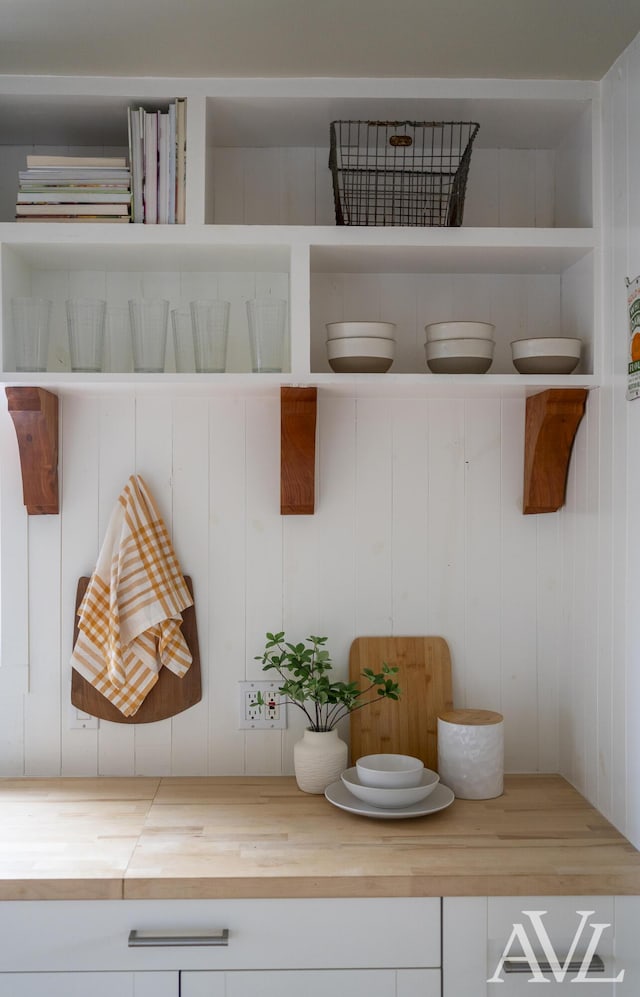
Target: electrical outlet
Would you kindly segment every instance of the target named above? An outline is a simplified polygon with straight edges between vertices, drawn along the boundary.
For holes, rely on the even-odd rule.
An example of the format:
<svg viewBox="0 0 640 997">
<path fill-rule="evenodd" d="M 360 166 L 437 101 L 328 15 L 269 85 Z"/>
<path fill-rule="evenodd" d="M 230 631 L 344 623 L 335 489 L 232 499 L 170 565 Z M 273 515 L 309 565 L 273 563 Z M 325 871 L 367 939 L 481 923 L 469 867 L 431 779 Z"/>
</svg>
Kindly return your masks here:
<svg viewBox="0 0 640 997">
<path fill-rule="evenodd" d="M 239 729 L 258 730 L 285 729 L 287 725 L 286 718 L 286 704 L 278 692 L 278 683 L 271 681 L 243 681 L 239 683 Z M 260 692 L 264 701 L 262 705 L 257 698 Z"/>
<path fill-rule="evenodd" d="M 70 703 L 69 725 L 69 729 L 97 729 L 99 726 L 99 719 L 84 712 L 71 704 Z"/>
</svg>

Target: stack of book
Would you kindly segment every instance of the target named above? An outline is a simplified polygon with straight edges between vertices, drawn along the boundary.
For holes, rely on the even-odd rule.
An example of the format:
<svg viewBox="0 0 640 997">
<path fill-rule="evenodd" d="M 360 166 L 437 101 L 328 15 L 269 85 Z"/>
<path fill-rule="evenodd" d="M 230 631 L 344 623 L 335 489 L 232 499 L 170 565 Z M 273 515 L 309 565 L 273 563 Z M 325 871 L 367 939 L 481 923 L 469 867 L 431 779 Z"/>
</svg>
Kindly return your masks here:
<svg viewBox="0 0 640 997">
<path fill-rule="evenodd" d="M 142 107 L 130 108 L 128 113 L 129 145 L 132 179 L 132 221 L 136 223 L 157 224 L 183 224 L 185 220 L 186 121 L 186 100 L 179 98 L 170 103 L 167 111 L 147 110 Z"/>
<path fill-rule="evenodd" d="M 19 172 L 19 189 L 17 197 L 16 216 L 18 221 L 130 222 L 131 176 L 125 157 L 99 157 L 28 155 L 25 170 Z"/>
</svg>

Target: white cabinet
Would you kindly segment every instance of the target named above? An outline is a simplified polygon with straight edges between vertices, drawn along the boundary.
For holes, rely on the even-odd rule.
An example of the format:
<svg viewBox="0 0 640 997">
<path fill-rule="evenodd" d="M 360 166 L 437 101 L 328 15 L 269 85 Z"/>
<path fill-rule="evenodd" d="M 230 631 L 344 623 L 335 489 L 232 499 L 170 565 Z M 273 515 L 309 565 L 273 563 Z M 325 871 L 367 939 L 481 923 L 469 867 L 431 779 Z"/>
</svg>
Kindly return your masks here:
<svg viewBox="0 0 640 997">
<path fill-rule="evenodd" d="M 94 973 L 89 972 L 69 973 L 35 973 L 28 972 L 0 974 L 0 997 L 87 997 L 87 993 L 94 997 L 179 997 L 179 977 L 177 972 L 150 972 L 126 973 L 122 972 Z"/>
<path fill-rule="evenodd" d="M 45 295 L 54 299 L 54 326 L 47 373 L 37 381 L 68 390 L 90 384 L 198 382 L 217 387 L 269 388 L 292 379 L 338 390 L 413 392 L 486 390 L 512 393 L 532 386 L 593 385 L 599 376 L 598 228 L 593 165 L 600 156 L 598 85 L 557 81 L 311 80 L 228 80 L 52 79 L 45 95 L 37 77 L 0 80 L 0 114 L 5 152 L 0 180 L 0 243 L 2 247 L 2 369 L 6 381 L 17 382 L 9 300 L 16 295 Z M 126 107 L 140 102 L 161 107 L 178 94 L 187 98 L 187 225 L 181 226 L 14 223 L 17 173 L 29 151 L 94 153 L 127 151 Z M 480 125 L 472 156 L 462 228 L 335 226 L 328 161 L 329 122 L 338 119 L 476 120 Z M 115 308 L 142 294 L 167 296 L 175 308 L 198 296 L 223 296 L 232 302 L 228 370 L 225 375 L 175 375 L 171 342 L 164 375 L 129 374 L 130 357 L 113 347 L 103 375 L 70 374 L 63 301 L 68 296 L 102 296 Z M 423 348 L 425 323 L 448 318 L 477 318 L 495 322 L 497 343 L 494 365 L 484 377 L 428 374 Z M 387 375 L 337 375 L 330 372 L 324 349 L 326 322 L 365 318 L 397 323 L 397 358 Z M 251 375 L 244 301 L 264 292 L 289 299 L 290 351 L 283 375 Z M 585 344 L 580 368 L 573 376 L 523 377 L 513 371 L 509 344 L 512 339 L 545 335 L 579 336 Z"/>
<path fill-rule="evenodd" d="M 181 974 L 180 997 L 299 997 L 303 994 L 307 997 L 325 997 L 330 994 L 334 997 L 440 997 L 441 989 L 440 971 L 436 969 L 426 970 L 327 970 L 306 971 L 229 972 L 225 973 L 197 972 L 185 972 Z"/>
<path fill-rule="evenodd" d="M 640 993 L 640 963 L 638 957 L 638 925 L 640 921 L 640 897 L 580 896 L 524 897 L 444 898 L 443 903 L 443 997 L 494 997 L 516 997 L 529 993 L 531 982 L 546 982 L 545 994 L 574 993 L 574 985 L 586 977 L 592 985 L 597 984 L 598 997 L 617 997 Z M 595 954 L 603 963 L 596 971 L 588 971 Z"/>
<path fill-rule="evenodd" d="M 4 940 L 0 953 L 0 997 L 64 993 L 67 978 L 73 982 L 68 994 L 80 993 L 79 979 L 96 977 L 98 983 L 93 992 L 102 997 L 109 980 L 118 978 L 118 992 L 133 997 L 147 997 L 144 986 L 156 979 L 160 988 L 154 997 L 177 997 L 180 972 L 182 996 L 224 993 L 225 997 L 250 997 L 254 995 L 325 994 L 327 985 L 337 997 L 359 997 L 436 997 L 440 990 L 440 900 L 433 898 L 182 901 L 57 901 L 0 903 L 0 931 Z"/>
</svg>

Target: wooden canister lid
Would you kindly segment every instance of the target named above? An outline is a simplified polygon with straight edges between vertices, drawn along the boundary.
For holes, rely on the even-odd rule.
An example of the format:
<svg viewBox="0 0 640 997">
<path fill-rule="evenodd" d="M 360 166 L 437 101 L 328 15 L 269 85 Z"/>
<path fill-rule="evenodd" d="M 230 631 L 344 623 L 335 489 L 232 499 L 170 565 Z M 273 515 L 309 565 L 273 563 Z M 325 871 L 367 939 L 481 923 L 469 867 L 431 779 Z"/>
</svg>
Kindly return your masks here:
<svg viewBox="0 0 640 997">
<path fill-rule="evenodd" d="M 500 724 L 503 720 L 503 715 L 495 711 L 471 709 L 459 709 L 444 712 L 437 718 L 451 724 L 475 726 Z"/>
</svg>

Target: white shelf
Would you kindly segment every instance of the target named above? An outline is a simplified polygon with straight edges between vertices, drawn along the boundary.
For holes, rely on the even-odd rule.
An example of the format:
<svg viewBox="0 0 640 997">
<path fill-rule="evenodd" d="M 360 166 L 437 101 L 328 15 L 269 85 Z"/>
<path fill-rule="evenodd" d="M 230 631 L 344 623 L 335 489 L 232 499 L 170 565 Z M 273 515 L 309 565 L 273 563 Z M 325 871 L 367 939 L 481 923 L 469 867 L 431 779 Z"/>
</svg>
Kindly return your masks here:
<svg viewBox="0 0 640 997">
<path fill-rule="evenodd" d="M 187 225 L 173 226 L 0 222 L 2 270 L 3 364 L 12 368 L 10 296 L 43 292 L 57 303 L 56 333 L 48 373 L 37 382 L 61 391 L 150 390 L 247 392 L 276 390 L 281 383 L 319 384 L 325 390 L 351 394 L 512 393 L 569 385 L 591 387 L 598 382 L 599 314 L 597 267 L 600 238 L 592 165 L 599 155 L 598 86 L 578 81 L 307 79 L 133 79 L 0 77 L 0 122 L 8 151 L 0 187 L 5 199 L 4 217 L 10 216 L 17 164 L 27 152 L 54 145 L 66 152 L 126 146 L 126 107 L 140 103 L 157 106 L 177 96 L 186 97 L 188 121 Z M 463 228 L 335 227 L 327 155 L 330 120 L 345 119 L 475 120 L 480 123 L 471 163 Z M 85 292 L 122 306 L 136 284 L 183 306 L 197 289 L 206 296 L 208 274 L 231 301 L 235 323 L 231 373 L 223 375 L 143 375 L 112 373 L 88 376 L 69 373 L 61 299 Z M 495 374 L 472 377 L 433 375 L 425 372 L 423 324 L 447 317 L 497 321 Z M 329 373 L 324 346 L 325 322 L 350 318 L 379 318 L 399 323 L 395 374 L 346 376 Z M 274 376 L 250 375 L 243 323 L 244 301 L 254 286 L 290 299 L 290 372 Z M 579 335 L 586 343 L 580 373 L 568 378 L 524 379 L 511 370 L 509 341 L 533 335 Z M 25 383 L 24 376 L 8 372 L 6 383 Z M 460 315 L 467 305 L 478 314 Z"/>
<path fill-rule="evenodd" d="M 46 373 L 2 374 L 0 387 L 36 385 L 61 395 L 94 395 L 122 392 L 140 394 L 164 393 L 169 388 L 173 395 L 205 396 L 213 393 L 225 395 L 255 395 L 277 397 L 281 386 L 317 386 L 323 395 L 354 397 L 453 397 L 470 398 L 487 396 L 509 398 L 525 397 L 550 388 L 596 388 L 598 381 L 591 375 L 550 376 L 482 375 L 386 374 L 382 375 L 360 374 L 345 375 L 329 374 L 218 374 L 96 374 Z"/>
</svg>

